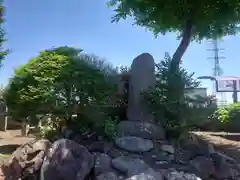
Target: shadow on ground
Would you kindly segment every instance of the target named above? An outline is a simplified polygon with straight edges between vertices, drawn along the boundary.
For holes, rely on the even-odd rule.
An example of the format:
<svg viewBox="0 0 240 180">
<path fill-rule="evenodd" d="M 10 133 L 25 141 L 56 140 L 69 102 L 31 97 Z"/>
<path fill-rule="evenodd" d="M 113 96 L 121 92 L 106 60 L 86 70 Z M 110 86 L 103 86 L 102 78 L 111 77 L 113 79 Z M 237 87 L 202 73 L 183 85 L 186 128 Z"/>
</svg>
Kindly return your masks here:
<svg viewBox="0 0 240 180">
<path fill-rule="evenodd" d="M 12 153 L 21 145 L 17 144 L 11 144 L 7 145 L 3 145 L 1 146 L 0 144 L 0 154 L 6 154 L 7 155 Z"/>
<path fill-rule="evenodd" d="M 19 122 L 15 122 L 13 121 L 9 123 L 7 127 L 7 130 L 17 130 L 22 128 L 20 123 Z M 2 123 L 0 123 L 0 129 L 3 130 L 4 130 L 4 124 Z"/>
</svg>

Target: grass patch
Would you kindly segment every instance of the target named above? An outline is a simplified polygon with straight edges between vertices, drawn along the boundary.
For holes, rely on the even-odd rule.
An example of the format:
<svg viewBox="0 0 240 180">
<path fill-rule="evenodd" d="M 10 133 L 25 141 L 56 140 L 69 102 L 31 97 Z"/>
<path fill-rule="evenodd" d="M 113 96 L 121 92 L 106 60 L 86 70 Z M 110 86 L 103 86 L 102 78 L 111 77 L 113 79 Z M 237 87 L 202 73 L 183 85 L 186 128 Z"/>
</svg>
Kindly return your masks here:
<svg viewBox="0 0 240 180">
<path fill-rule="evenodd" d="M 0 152 L 0 158 L 6 158 L 10 156 L 10 154 L 1 154 Z"/>
</svg>

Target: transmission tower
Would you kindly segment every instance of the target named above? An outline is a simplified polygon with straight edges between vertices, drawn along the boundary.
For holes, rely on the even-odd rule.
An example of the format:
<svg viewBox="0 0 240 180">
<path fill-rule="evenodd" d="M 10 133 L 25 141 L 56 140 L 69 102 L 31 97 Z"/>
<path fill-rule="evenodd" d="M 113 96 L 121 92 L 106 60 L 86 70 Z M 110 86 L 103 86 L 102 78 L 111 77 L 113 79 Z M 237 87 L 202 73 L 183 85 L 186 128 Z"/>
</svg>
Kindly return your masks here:
<svg viewBox="0 0 240 180">
<path fill-rule="evenodd" d="M 219 48 L 219 44 L 220 40 L 216 38 L 216 39 L 211 40 L 212 48 L 207 50 L 213 52 L 213 56 L 207 58 L 213 60 L 213 64 L 212 73 L 213 76 L 219 76 L 223 75 L 223 68 L 222 70 L 220 63 L 221 65 L 221 60 L 225 59 L 225 57 L 220 55 L 224 49 L 223 48 Z M 226 94 L 224 93 L 217 93 L 216 90 L 216 84 L 213 80 L 213 84 L 212 95 L 216 96 L 219 100 L 220 105 L 221 104 L 225 104 L 226 102 Z M 219 94 L 220 96 L 220 97 L 218 96 Z"/>
</svg>

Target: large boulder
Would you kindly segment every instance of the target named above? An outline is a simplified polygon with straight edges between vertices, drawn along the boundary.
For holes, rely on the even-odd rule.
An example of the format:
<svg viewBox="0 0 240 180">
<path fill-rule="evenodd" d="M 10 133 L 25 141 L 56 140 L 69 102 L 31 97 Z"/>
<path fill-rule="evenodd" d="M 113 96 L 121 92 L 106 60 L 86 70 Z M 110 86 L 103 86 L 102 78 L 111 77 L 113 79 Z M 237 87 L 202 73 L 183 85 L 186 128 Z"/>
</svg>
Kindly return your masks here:
<svg viewBox="0 0 240 180">
<path fill-rule="evenodd" d="M 97 180 L 123 180 L 123 178 L 122 177 L 117 175 L 116 173 L 112 172 L 105 172 L 107 173 L 103 173 L 97 176 L 96 179 Z"/>
<path fill-rule="evenodd" d="M 111 167 L 111 163 L 112 159 L 106 154 L 102 153 L 96 153 L 95 156 L 94 171 L 94 175 L 97 176 L 101 174 L 106 172 L 110 172 L 114 170 Z"/>
<path fill-rule="evenodd" d="M 9 159 L 9 161 L 5 163 L 5 164 L 1 166 L 1 171 L 3 179 L 10 180 L 14 180 L 19 178 L 24 179 L 26 178 L 31 179 L 37 178 L 38 175 L 43 162 L 43 160 L 47 151 L 51 144 L 48 140 L 40 139 L 42 140 L 33 140 L 21 146 L 14 151 Z"/>
<path fill-rule="evenodd" d="M 148 122 L 144 122 L 128 121 L 121 121 L 118 125 L 118 129 L 117 129 L 119 137 L 120 136 L 133 136 L 140 137 L 145 139 L 149 139 L 158 140 L 165 139 L 165 133 L 164 129 L 160 126 L 156 124 Z"/>
<path fill-rule="evenodd" d="M 153 149 L 154 146 L 152 140 L 144 139 L 139 137 L 129 136 L 125 136 L 127 137 L 122 137 L 116 138 L 115 142 L 117 146 L 121 148 L 130 152 L 145 152 L 150 150 Z"/>
<path fill-rule="evenodd" d="M 195 157 L 192 161 L 191 159 L 190 163 L 198 172 L 201 178 L 206 179 L 207 179 L 212 175 L 214 174 L 215 170 L 215 168 L 211 158 L 204 156 L 199 156 Z"/>
<path fill-rule="evenodd" d="M 167 170 L 162 170 L 161 172 L 166 180 L 202 180 L 202 179 L 194 174 L 190 173 L 186 173 L 181 171 L 178 171 L 174 169 L 171 169 Z"/>
<path fill-rule="evenodd" d="M 94 159 L 93 157 L 85 147 L 70 140 L 65 139 L 62 139 L 55 141 L 52 146 L 47 153 L 47 154 L 44 160 L 41 170 L 41 180 L 84 180 L 89 174 L 94 164 Z"/>
<path fill-rule="evenodd" d="M 90 152 L 94 152 L 107 153 L 112 147 L 112 143 L 104 141 L 96 141 L 92 143 L 87 147 L 89 151 Z"/>
<path fill-rule="evenodd" d="M 146 170 L 150 168 L 143 160 L 135 158 L 132 158 L 128 156 L 121 156 L 112 160 L 112 166 L 119 171 L 123 173 L 128 177 L 132 176 Z"/>
<path fill-rule="evenodd" d="M 163 175 L 159 172 L 153 170 L 153 169 L 150 168 L 142 172 L 135 174 L 125 180 L 162 180 L 164 179 Z"/>
<path fill-rule="evenodd" d="M 215 172 L 213 176 L 217 179 L 237 179 L 239 178 L 235 176 L 239 176 L 239 172 L 236 175 L 234 172 L 233 165 L 232 167 L 230 163 L 228 163 L 228 161 L 224 158 L 226 157 L 219 155 L 221 154 L 215 153 L 210 155 L 212 156 L 211 157 L 215 168 Z M 239 167 L 238 170 L 239 171 Z"/>
<path fill-rule="evenodd" d="M 152 114 L 148 112 L 147 107 L 145 107 L 143 102 L 142 101 L 142 94 L 141 96 L 142 91 L 145 91 L 154 88 L 156 82 L 155 71 L 155 65 L 153 57 L 149 54 L 147 53 L 143 53 L 134 59 L 131 66 L 129 81 L 129 96 L 128 101 L 127 116 L 128 120 L 139 121 L 150 121 L 154 120 Z"/>
</svg>

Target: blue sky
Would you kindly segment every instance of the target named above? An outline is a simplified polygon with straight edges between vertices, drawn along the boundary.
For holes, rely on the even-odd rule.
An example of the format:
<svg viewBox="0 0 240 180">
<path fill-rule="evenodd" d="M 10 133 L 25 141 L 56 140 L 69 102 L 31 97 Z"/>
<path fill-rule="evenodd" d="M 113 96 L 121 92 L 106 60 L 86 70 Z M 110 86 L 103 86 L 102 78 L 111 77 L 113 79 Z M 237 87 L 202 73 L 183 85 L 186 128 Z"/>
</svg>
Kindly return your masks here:
<svg viewBox="0 0 240 180">
<path fill-rule="evenodd" d="M 114 65 L 130 65 L 133 58 L 144 52 L 148 52 L 152 54 L 157 62 L 163 58 L 165 52 L 173 53 L 179 43 L 176 39 L 176 34 L 171 34 L 160 36 L 155 39 L 151 32 L 147 32 L 144 28 L 132 26 L 132 20 L 121 21 L 117 24 L 111 24 L 110 19 L 113 14 L 112 9 L 108 9 L 106 5 L 106 0 L 97 0 L 93 1 L 87 0 L 50 0 L 5 0 L 6 12 L 6 20 L 5 27 L 8 40 L 5 45 L 12 51 L 5 59 L 3 68 L 0 71 L 0 84 L 6 85 L 13 72 L 14 68 L 25 63 L 32 57 L 36 56 L 40 50 L 44 50 L 53 46 L 67 45 L 82 48 L 85 52 L 92 53 L 107 59 Z M 184 63 L 183 66 L 188 70 L 196 73 L 196 76 L 207 75 L 211 75 L 213 62 L 207 58 L 213 54 L 205 50 L 211 48 L 211 42 L 204 41 L 200 44 L 192 43 L 183 58 Z M 220 44 L 220 48 L 225 48 L 222 55 L 226 57 L 221 64 L 224 71 L 224 75 L 240 75 L 240 61 L 239 56 L 240 36 L 234 36 L 230 37 L 225 37 Z M 206 81 L 202 86 L 212 87 L 210 82 Z"/>
</svg>

